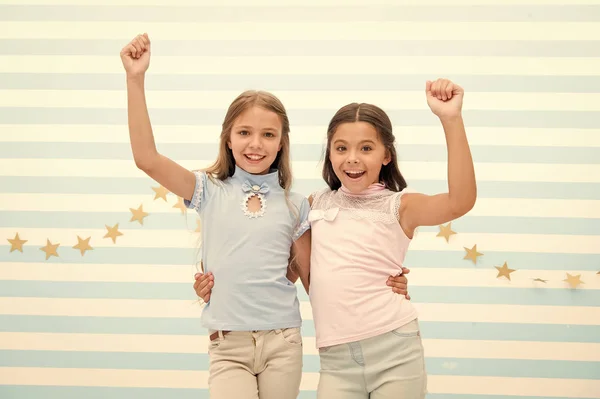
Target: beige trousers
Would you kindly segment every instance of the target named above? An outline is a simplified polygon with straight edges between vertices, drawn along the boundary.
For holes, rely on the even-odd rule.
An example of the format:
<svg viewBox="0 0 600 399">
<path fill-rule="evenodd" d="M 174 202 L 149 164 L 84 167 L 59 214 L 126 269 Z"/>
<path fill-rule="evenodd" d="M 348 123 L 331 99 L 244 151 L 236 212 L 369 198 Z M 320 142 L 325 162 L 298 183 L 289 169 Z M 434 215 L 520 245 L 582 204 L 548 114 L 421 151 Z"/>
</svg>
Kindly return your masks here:
<svg viewBox="0 0 600 399">
<path fill-rule="evenodd" d="M 218 338 L 209 342 L 209 394 L 211 399 L 296 399 L 299 393 L 303 362 L 302 357 L 302 340 L 300 328 L 287 328 L 274 330 L 246 332 L 231 332 L 225 335 L 219 333 Z"/>
<path fill-rule="evenodd" d="M 317 395 L 317 399 L 424 399 L 426 394 L 427 379 L 425 367 L 424 354 L 418 321 L 414 320 L 399 328 L 378 336 L 350 343 L 337 345 L 320 349 L 321 369 Z"/>
</svg>

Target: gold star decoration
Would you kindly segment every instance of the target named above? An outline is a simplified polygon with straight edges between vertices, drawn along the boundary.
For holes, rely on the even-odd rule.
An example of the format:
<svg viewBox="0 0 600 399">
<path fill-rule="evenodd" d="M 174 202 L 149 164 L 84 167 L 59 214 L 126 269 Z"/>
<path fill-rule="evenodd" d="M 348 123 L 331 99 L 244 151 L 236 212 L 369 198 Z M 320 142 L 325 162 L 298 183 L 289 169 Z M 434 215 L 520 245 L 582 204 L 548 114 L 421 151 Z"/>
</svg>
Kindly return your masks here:
<svg viewBox="0 0 600 399">
<path fill-rule="evenodd" d="M 184 214 L 186 210 L 187 209 L 185 205 L 182 197 L 176 197 L 178 198 L 177 203 L 172 207 L 174 208 L 178 208 L 180 209 L 182 214 Z"/>
<path fill-rule="evenodd" d="M 108 232 L 107 233 L 103 238 L 111 238 L 114 244 L 115 243 L 116 245 L 116 240 L 118 236 L 122 236 L 124 234 L 118 231 L 118 229 L 119 223 L 118 222 L 115 226 L 111 227 L 107 225 L 105 225 L 106 228 Z"/>
<path fill-rule="evenodd" d="M 447 242 L 449 242 L 450 236 L 456 234 L 458 234 L 457 233 L 451 230 L 451 222 L 446 225 L 447 226 L 440 225 L 439 228 L 440 232 L 438 233 L 436 237 L 443 237 L 445 238 Z"/>
<path fill-rule="evenodd" d="M 79 249 L 81 253 L 83 257 L 85 253 L 87 250 L 93 250 L 89 243 L 91 237 L 89 237 L 85 239 L 83 239 L 79 236 L 77 236 L 78 242 L 79 243 L 74 246 L 73 245 L 73 249 Z"/>
<path fill-rule="evenodd" d="M 512 272 L 516 271 L 516 270 L 508 268 L 507 263 L 505 262 L 502 267 L 495 266 L 495 267 L 498 271 L 497 279 L 498 278 L 505 276 L 508 280 L 511 280 L 510 275 Z"/>
<path fill-rule="evenodd" d="M 29 240 L 24 240 L 20 239 L 19 235 L 17 232 L 14 239 L 7 239 L 8 241 L 11 245 L 10 252 L 17 250 L 23 253 L 23 244 L 27 242 Z"/>
<path fill-rule="evenodd" d="M 581 284 L 585 284 L 583 283 L 585 282 L 581 281 L 581 276 L 580 274 L 575 276 L 568 273 L 567 274 L 567 278 L 564 280 L 563 281 L 568 283 L 569 284 L 571 288 L 575 288 Z"/>
<path fill-rule="evenodd" d="M 473 248 L 469 249 L 466 247 L 463 248 L 466 250 L 466 254 L 464 258 L 463 259 L 467 260 L 467 259 L 471 260 L 474 264 L 476 264 L 478 255 L 479 256 L 483 256 L 483 253 L 479 253 L 477 250 L 477 245 L 474 245 Z"/>
<path fill-rule="evenodd" d="M 547 283 L 547 280 L 541 279 L 542 278 L 537 278 L 532 280 L 535 282 L 538 282 Z"/>
<path fill-rule="evenodd" d="M 46 260 L 48 260 L 51 256 L 55 256 L 57 257 L 59 256 L 57 252 L 57 250 L 60 245 L 59 243 L 55 244 L 52 244 L 47 238 L 47 243 L 45 247 L 40 248 L 40 250 L 46 253 Z"/>
<path fill-rule="evenodd" d="M 141 204 L 138 209 L 129 208 L 133 215 L 131 219 L 130 218 L 130 222 L 137 221 L 142 225 L 143 225 L 143 219 L 149 215 L 149 214 L 143 211 L 143 204 Z"/>
<path fill-rule="evenodd" d="M 201 232 L 201 220 L 199 218 L 195 221 L 197 222 L 197 227 L 195 231 L 197 232 Z"/>
<path fill-rule="evenodd" d="M 167 201 L 167 197 L 166 197 L 169 192 L 165 187 L 161 186 L 157 187 L 152 187 L 152 189 L 155 193 L 154 201 L 160 198 L 162 198 L 166 203 Z"/>
</svg>

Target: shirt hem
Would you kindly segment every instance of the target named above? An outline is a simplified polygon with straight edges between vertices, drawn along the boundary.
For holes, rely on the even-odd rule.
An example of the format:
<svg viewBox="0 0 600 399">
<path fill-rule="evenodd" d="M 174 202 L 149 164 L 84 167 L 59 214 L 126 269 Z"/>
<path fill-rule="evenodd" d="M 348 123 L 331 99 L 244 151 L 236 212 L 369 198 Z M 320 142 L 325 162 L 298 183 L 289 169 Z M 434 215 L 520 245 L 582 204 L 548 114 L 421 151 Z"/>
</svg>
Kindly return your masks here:
<svg viewBox="0 0 600 399">
<path fill-rule="evenodd" d="M 316 342 L 317 349 L 358 341 L 374 337 L 391 331 L 401 327 L 419 317 L 416 311 L 410 314 L 409 316 L 405 317 L 400 320 L 379 329 L 365 333 L 341 338 L 333 340 L 327 340 Z"/>
<path fill-rule="evenodd" d="M 287 322 L 281 322 L 269 324 L 247 325 L 236 325 L 220 324 L 216 324 L 208 323 L 202 325 L 209 330 L 218 331 L 252 331 L 271 330 L 285 328 L 290 328 L 301 327 L 302 321 L 296 320 L 292 320 Z"/>
</svg>

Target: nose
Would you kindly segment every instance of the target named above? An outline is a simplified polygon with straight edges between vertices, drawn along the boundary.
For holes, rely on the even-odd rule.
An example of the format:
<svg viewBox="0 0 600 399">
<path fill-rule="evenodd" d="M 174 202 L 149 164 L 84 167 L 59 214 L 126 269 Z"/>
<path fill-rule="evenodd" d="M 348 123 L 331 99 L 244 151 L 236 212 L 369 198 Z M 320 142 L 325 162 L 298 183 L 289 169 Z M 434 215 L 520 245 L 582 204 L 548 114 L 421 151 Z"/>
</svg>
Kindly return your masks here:
<svg viewBox="0 0 600 399">
<path fill-rule="evenodd" d="M 348 158 L 347 156 L 346 162 L 352 164 L 358 163 L 358 157 L 356 151 L 349 151 L 348 154 Z"/>
<path fill-rule="evenodd" d="M 262 148 L 262 140 L 260 135 L 255 135 L 257 134 L 253 135 L 250 141 L 249 145 L 251 148 L 255 148 L 258 149 Z"/>
</svg>

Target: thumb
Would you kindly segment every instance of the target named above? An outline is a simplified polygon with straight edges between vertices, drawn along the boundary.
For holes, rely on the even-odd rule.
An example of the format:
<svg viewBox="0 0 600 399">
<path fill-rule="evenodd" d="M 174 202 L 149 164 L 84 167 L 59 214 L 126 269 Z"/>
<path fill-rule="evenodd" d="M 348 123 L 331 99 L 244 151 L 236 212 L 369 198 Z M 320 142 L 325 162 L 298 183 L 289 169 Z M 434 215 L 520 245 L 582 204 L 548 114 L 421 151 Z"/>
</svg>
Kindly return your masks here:
<svg viewBox="0 0 600 399">
<path fill-rule="evenodd" d="M 426 93 L 429 95 L 431 95 L 431 90 L 432 82 L 429 80 L 427 80 L 426 83 Z"/>
<path fill-rule="evenodd" d="M 402 268 L 402 273 L 404 274 L 408 274 L 410 273 L 410 269 L 403 267 Z"/>
<path fill-rule="evenodd" d="M 147 41 L 147 49 L 148 53 L 151 53 L 151 42 L 147 33 L 142 34 Z"/>
</svg>

